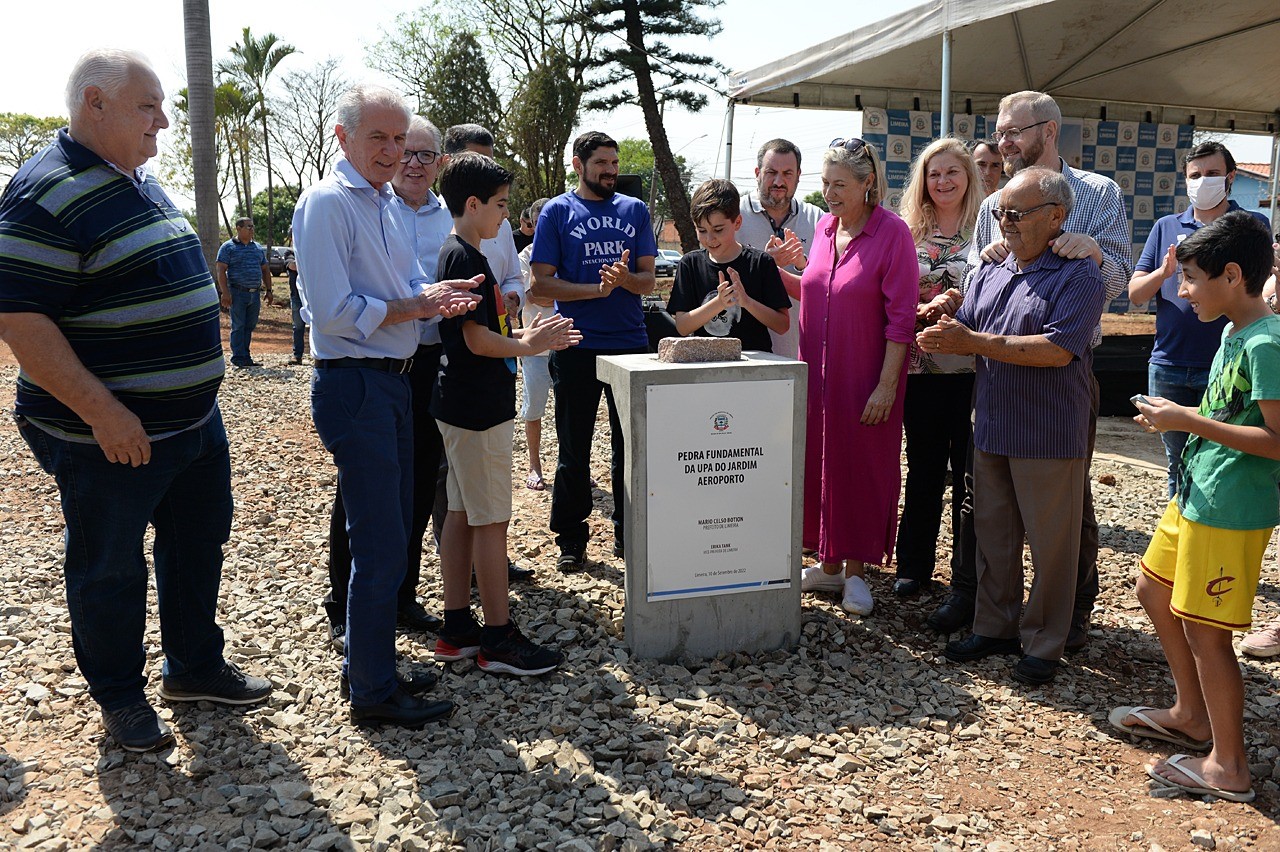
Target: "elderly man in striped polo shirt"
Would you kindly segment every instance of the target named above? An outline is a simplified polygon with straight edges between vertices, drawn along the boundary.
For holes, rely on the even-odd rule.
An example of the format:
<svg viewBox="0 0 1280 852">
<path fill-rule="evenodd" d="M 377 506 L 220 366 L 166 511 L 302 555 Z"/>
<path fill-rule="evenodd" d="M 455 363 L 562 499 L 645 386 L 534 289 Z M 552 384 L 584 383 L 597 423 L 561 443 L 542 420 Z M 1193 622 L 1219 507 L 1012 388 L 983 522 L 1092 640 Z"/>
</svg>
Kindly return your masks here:
<svg viewBox="0 0 1280 852">
<path fill-rule="evenodd" d="M 971 636 L 948 643 L 944 654 L 953 661 L 975 660 L 994 654 L 1024 654 L 1013 671 L 1015 679 L 1036 685 L 1053 679 L 1070 630 L 1079 555 L 1085 481 L 1088 473 L 1092 390 L 1090 341 L 1103 309 L 1104 291 L 1099 265 L 1090 257 L 1066 258 L 1050 249 L 1075 201 L 1071 185 L 1059 171 L 1031 166 L 1020 171 L 1001 192 L 990 214 L 999 224 L 1009 256 L 981 267 L 959 312 L 917 335 L 924 351 L 978 356 L 975 399 L 974 518 L 978 544 L 976 609 Z M 1024 537 L 1031 548 L 1034 576 L 1024 612 L 1022 554 Z"/>
<path fill-rule="evenodd" d="M 164 662 L 160 695 L 170 701 L 261 702 L 272 692 L 269 681 L 246 675 L 223 658 L 223 634 L 215 620 L 223 545 L 229 538 L 232 508 L 228 443 L 216 400 L 223 372 L 217 293 L 197 239 L 186 220 L 142 165 L 157 153 L 157 133 L 168 126 L 160 82 L 144 56 L 128 51 L 95 49 L 76 62 L 66 92 L 71 125 L 17 171 L 0 201 L 0 335 L 20 363 L 15 414 L 20 431 L 42 468 L 57 481 L 66 525 L 64 574 L 76 660 L 112 736 L 128 751 L 151 751 L 173 745 L 173 735 L 147 702 L 144 647 L 148 578 L 142 539 L 149 523 L 155 529 L 154 558 Z"/>
</svg>

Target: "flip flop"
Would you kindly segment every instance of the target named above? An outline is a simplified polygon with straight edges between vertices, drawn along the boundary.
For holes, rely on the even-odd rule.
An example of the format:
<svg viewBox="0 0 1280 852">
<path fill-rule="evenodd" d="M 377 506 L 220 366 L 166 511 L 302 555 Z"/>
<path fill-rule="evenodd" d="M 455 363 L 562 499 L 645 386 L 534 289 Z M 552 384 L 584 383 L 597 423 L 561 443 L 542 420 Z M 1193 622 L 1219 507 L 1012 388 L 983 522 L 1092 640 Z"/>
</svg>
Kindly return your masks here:
<svg viewBox="0 0 1280 852">
<path fill-rule="evenodd" d="M 1156 764 L 1145 767 L 1147 774 L 1158 783 L 1167 788 L 1174 788 L 1193 795 L 1214 797 L 1228 801 L 1244 803 L 1253 801 L 1256 794 L 1252 787 L 1246 791 L 1231 791 L 1211 785 L 1195 772 L 1181 765 L 1182 761 L 1191 758 L 1186 754 L 1176 754 L 1163 761 L 1166 765 L 1171 766 L 1190 780 L 1193 784 L 1185 784 L 1163 777 L 1156 772 Z"/>
<path fill-rule="evenodd" d="M 526 487 L 531 490 L 538 491 L 545 490 L 546 486 L 542 475 L 530 472 L 526 478 L 525 483 Z"/>
<path fill-rule="evenodd" d="M 1182 732 L 1162 726 L 1148 716 L 1146 712 L 1158 709 L 1149 706 L 1115 707 L 1109 715 L 1108 720 L 1115 729 L 1137 737 L 1167 742 L 1192 751 L 1210 751 L 1213 745 L 1212 739 L 1206 740 L 1194 740 Z M 1124 720 L 1132 716 L 1140 724 L 1132 725 L 1124 725 Z"/>
</svg>

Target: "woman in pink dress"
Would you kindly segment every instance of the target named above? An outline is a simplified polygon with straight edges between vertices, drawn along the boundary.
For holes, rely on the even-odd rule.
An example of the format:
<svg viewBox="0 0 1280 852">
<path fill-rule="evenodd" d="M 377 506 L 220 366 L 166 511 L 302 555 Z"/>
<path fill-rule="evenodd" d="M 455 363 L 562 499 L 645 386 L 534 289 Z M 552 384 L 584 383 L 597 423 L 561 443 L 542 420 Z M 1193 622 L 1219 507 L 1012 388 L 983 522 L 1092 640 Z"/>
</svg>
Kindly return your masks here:
<svg viewBox="0 0 1280 852">
<path fill-rule="evenodd" d="M 919 272 L 911 231 L 899 217 L 879 205 L 884 171 L 873 148 L 857 138 L 835 141 L 823 157 L 822 192 L 831 212 L 819 220 L 801 285 L 800 358 L 809 364 L 803 544 L 817 551 L 821 563 L 804 569 L 801 590 L 842 592 L 842 608 L 853 614 L 869 615 L 874 603 L 865 579 L 866 562 L 883 566 L 894 549 L 901 476 L 900 465 L 907 350 L 914 338 Z"/>
</svg>

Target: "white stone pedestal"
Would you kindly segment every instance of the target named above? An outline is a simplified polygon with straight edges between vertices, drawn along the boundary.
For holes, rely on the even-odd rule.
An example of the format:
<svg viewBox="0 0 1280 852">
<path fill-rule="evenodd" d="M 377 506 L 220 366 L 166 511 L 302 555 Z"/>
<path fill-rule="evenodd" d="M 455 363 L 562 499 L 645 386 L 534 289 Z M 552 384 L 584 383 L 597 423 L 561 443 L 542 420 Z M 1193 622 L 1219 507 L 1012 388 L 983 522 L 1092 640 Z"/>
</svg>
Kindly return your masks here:
<svg viewBox="0 0 1280 852">
<path fill-rule="evenodd" d="M 626 559 L 624 641 L 637 657 L 658 659 L 705 658 L 724 652 L 772 650 L 795 645 L 801 633 L 800 574 L 807 365 L 780 356 L 750 352 L 740 361 L 705 364 L 665 364 L 648 354 L 598 357 L 597 376 L 611 386 L 623 427 L 626 446 L 625 487 L 623 499 Z"/>
</svg>

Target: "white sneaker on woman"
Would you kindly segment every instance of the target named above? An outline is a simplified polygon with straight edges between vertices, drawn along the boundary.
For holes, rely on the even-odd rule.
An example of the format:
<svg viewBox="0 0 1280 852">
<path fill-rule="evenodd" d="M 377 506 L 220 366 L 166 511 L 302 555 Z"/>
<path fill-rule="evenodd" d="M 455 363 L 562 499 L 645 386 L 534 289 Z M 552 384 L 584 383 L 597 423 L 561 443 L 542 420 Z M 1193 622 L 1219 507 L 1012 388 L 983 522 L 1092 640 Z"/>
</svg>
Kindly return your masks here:
<svg viewBox="0 0 1280 852">
<path fill-rule="evenodd" d="M 802 571 L 801 586 L 802 592 L 817 592 L 840 593 L 844 587 L 843 571 L 832 574 L 827 574 L 820 564 L 805 567 Z"/>
<path fill-rule="evenodd" d="M 868 615 L 873 611 L 874 603 L 871 592 L 864 578 L 854 575 L 845 579 L 843 585 L 843 593 L 841 608 L 848 613 L 863 616 Z"/>
</svg>

